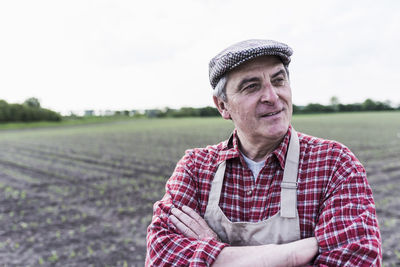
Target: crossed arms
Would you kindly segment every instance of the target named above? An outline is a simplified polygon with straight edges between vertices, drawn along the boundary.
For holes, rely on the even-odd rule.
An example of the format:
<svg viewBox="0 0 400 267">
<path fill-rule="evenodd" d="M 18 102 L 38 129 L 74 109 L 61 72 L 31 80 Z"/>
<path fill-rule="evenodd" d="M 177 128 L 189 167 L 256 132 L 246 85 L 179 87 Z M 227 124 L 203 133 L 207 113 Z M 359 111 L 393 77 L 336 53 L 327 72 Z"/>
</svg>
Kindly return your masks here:
<svg viewBox="0 0 400 267">
<path fill-rule="evenodd" d="M 318 251 L 318 245 L 316 239 L 312 237 L 301 240 L 281 245 L 246 246 L 234 247 L 226 247 L 221 251 L 216 260 L 212 265 L 213 267 L 226 266 L 301 266 L 311 261 Z M 204 219 L 192 209 L 184 205 L 181 210 L 174 208 L 171 211 L 172 215 L 170 217 L 171 221 L 178 230 L 186 237 L 200 240 L 204 238 L 213 238 L 218 240 L 218 236 L 209 227 Z"/>
</svg>

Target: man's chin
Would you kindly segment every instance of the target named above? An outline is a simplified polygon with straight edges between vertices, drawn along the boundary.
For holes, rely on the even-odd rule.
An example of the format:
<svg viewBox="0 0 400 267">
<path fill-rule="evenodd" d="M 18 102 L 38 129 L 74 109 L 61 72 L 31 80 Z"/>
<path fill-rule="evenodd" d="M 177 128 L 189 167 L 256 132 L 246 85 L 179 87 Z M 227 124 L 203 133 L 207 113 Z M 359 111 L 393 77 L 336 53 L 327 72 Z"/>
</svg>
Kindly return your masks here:
<svg viewBox="0 0 400 267">
<path fill-rule="evenodd" d="M 283 138 L 286 134 L 289 128 L 289 127 L 288 123 L 287 125 L 271 125 L 264 131 L 265 135 L 272 139 L 278 139 Z"/>
</svg>

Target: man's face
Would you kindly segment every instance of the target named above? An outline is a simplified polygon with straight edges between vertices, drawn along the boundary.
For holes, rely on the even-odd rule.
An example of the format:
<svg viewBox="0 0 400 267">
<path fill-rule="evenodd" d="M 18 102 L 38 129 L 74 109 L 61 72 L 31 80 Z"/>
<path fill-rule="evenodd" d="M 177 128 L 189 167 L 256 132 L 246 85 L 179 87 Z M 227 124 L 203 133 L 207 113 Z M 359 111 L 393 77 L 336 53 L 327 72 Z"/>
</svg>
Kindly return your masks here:
<svg viewBox="0 0 400 267">
<path fill-rule="evenodd" d="M 249 61 L 241 65 L 228 73 L 227 79 L 226 90 L 227 102 L 215 99 L 221 113 L 225 119 L 232 119 L 238 131 L 239 137 L 242 136 L 253 141 L 267 139 L 275 140 L 283 137 L 287 131 L 290 123 L 292 112 L 292 101 L 291 90 L 287 74 L 283 65 L 279 58 L 272 56 L 264 56 Z"/>
</svg>

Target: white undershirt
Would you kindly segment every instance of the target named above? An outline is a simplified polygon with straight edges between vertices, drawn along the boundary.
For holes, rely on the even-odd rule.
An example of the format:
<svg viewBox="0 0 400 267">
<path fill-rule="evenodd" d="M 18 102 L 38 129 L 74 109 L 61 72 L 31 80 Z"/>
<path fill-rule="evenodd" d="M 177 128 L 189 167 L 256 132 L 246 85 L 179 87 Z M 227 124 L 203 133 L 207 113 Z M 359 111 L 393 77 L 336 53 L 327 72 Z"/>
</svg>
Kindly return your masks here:
<svg viewBox="0 0 400 267">
<path fill-rule="evenodd" d="M 265 163 L 265 161 L 256 162 L 247 157 L 241 152 L 242 155 L 244 159 L 247 164 L 248 168 L 252 171 L 254 181 L 256 181 L 257 178 L 259 173 L 263 167 Z"/>
</svg>

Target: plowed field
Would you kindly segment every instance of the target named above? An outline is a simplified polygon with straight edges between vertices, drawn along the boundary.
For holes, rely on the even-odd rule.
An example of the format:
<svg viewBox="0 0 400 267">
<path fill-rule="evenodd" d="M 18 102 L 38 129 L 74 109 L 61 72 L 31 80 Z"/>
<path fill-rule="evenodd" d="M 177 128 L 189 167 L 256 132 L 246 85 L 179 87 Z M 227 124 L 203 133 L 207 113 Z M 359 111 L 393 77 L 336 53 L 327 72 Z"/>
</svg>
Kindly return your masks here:
<svg viewBox="0 0 400 267">
<path fill-rule="evenodd" d="M 146 228 L 152 218 L 152 204 L 163 196 L 165 183 L 185 149 L 215 143 L 228 137 L 233 127 L 231 123 L 218 119 L 159 119 L 155 120 L 133 120 L 122 122 L 23 130 L 0 130 L 0 262 L 6 266 L 144 266 Z M 298 116 L 294 117 L 294 126 L 299 131 L 325 138 L 338 140 L 350 147 L 367 169 L 368 179 L 373 189 L 384 246 L 384 266 L 400 265 L 400 212 L 400 112 Z"/>
</svg>

